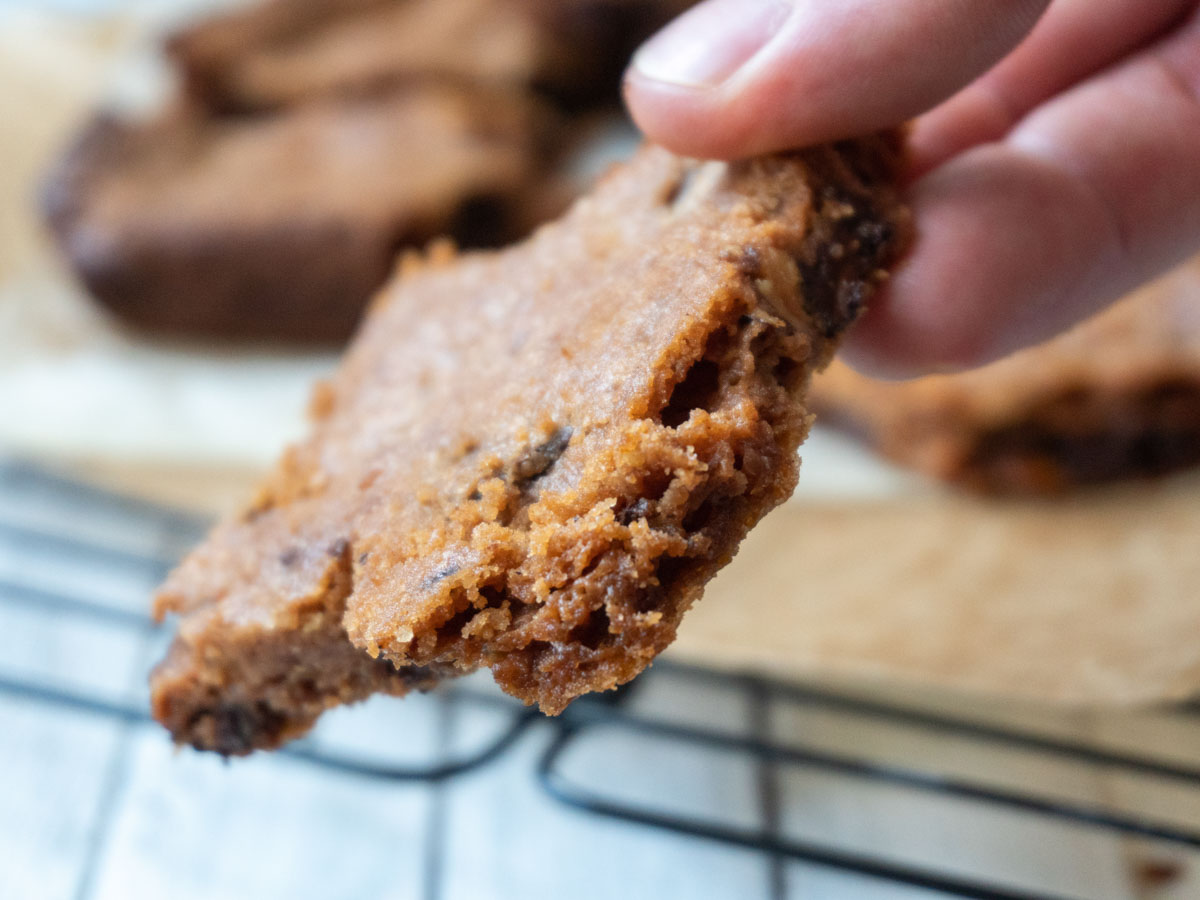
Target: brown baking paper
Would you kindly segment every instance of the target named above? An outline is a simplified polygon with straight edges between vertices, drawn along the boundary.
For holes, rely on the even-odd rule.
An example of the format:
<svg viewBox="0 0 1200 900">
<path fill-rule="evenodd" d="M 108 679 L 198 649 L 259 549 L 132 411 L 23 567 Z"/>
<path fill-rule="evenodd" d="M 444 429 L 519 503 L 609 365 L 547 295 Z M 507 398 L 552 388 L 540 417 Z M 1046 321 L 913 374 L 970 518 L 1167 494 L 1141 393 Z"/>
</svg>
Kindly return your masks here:
<svg viewBox="0 0 1200 900">
<path fill-rule="evenodd" d="M 721 666 L 764 669 L 780 675 L 902 679 L 929 685 L 1026 698 L 1094 705 L 1144 703 L 1182 699 L 1200 693 L 1200 474 L 1192 473 L 1150 485 L 1126 485 L 1051 501 L 994 501 L 931 490 L 922 494 L 867 500 L 795 499 L 768 517 L 751 535 L 733 564 L 723 571 L 685 621 L 672 652 L 678 658 Z M 820 478 L 815 465 L 801 478 Z"/>
</svg>

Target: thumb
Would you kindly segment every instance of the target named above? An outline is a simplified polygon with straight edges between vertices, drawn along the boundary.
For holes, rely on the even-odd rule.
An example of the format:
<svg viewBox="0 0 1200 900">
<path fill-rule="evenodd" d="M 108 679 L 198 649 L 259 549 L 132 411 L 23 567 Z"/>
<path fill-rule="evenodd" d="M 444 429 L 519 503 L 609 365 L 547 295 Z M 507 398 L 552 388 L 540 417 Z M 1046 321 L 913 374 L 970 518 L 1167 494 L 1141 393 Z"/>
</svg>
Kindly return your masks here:
<svg viewBox="0 0 1200 900">
<path fill-rule="evenodd" d="M 930 108 L 973 80 L 1012 49 L 1032 28 L 1050 0 L 837 0 L 705 0 L 664 28 L 637 52 L 626 75 L 625 96 L 634 120 L 650 139 L 681 154 L 709 158 L 733 158 L 842 138 L 897 124 Z"/>
</svg>

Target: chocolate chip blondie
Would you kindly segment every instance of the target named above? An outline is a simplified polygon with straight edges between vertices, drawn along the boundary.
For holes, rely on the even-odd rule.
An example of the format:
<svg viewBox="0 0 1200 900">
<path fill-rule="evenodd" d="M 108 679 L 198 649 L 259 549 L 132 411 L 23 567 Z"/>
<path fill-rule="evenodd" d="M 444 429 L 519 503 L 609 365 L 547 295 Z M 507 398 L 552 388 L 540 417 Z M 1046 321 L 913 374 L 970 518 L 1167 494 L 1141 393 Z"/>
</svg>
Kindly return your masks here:
<svg viewBox="0 0 1200 900">
<path fill-rule="evenodd" d="M 610 689 L 636 676 L 672 641 L 682 616 L 760 517 L 791 494 L 799 471 L 796 450 L 811 424 L 805 397 L 812 372 L 824 366 L 907 242 L 908 218 L 895 189 L 899 147 L 893 137 L 874 137 L 737 163 L 699 163 L 647 146 L 565 215 L 513 249 L 457 255 L 448 248 L 408 261 L 376 301 L 336 376 L 314 394 L 312 434 L 288 451 L 245 512 L 221 525 L 174 573 L 157 597 L 157 613 L 183 616 L 175 645 L 152 677 L 153 711 L 179 742 L 230 754 L 274 746 L 306 729 L 324 708 L 382 690 L 393 693 L 486 666 L 504 690 L 553 714 L 583 693 Z"/>
</svg>

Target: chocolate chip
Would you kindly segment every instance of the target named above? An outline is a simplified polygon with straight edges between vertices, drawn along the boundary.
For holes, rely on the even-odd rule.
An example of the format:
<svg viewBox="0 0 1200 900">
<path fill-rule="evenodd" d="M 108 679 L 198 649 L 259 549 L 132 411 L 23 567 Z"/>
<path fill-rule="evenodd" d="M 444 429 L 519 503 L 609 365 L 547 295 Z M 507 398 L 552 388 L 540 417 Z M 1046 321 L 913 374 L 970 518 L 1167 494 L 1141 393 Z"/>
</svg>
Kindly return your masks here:
<svg viewBox="0 0 1200 900">
<path fill-rule="evenodd" d="M 751 279 L 757 279 L 762 277 L 762 265 L 761 256 L 757 248 L 753 246 L 747 246 L 742 253 L 739 263 L 739 269 L 745 276 Z"/>
<path fill-rule="evenodd" d="M 857 198 L 832 195 L 824 199 L 847 209 L 846 215 L 835 220 L 831 234 L 813 235 L 808 250 L 797 259 L 805 310 L 824 337 L 834 338 L 853 322 L 862 310 L 880 264 L 886 259 L 896 238 L 895 230 L 891 225 L 878 222 L 878 216 L 867 201 Z"/>
<path fill-rule="evenodd" d="M 859 221 L 854 231 L 861 252 L 869 256 L 875 256 L 895 239 L 895 228 L 891 223 L 870 219 Z"/>
<path fill-rule="evenodd" d="M 513 465 L 513 484 L 528 484 L 543 476 L 565 451 L 573 434 L 573 427 L 560 427 L 545 442 L 531 449 Z"/>
<path fill-rule="evenodd" d="M 629 526 L 634 522 L 644 518 L 648 518 L 652 510 L 652 504 L 648 499 L 643 497 L 637 499 L 635 502 L 618 511 L 616 518 L 619 523 L 624 526 Z"/>
<path fill-rule="evenodd" d="M 275 743 L 286 722 L 286 718 L 261 701 L 254 704 L 225 704 L 198 712 L 188 724 L 193 727 L 202 726 L 205 719 L 211 720 L 211 735 L 203 735 L 204 728 L 200 727 L 201 736 L 193 742 L 197 749 L 212 750 L 225 756 L 245 754 L 258 747 Z"/>
<path fill-rule="evenodd" d="M 447 578 L 455 574 L 460 571 L 461 567 L 456 564 L 451 564 L 440 569 L 425 578 L 422 583 L 422 587 L 430 588 Z"/>
</svg>

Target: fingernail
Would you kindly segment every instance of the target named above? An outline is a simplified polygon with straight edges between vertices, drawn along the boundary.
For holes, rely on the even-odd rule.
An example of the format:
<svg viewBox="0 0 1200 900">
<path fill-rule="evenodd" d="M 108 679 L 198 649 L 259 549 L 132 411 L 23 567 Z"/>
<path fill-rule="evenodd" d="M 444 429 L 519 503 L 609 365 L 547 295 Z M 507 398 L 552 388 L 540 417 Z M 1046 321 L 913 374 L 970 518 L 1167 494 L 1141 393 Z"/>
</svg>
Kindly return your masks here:
<svg viewBox="0 0 1200 900">
<path fill-rule="evenodd" d="M 787 0 L 708 0 L 682 15 L 645 43 L 634 56 L 632 66 L 640 76 L 653 80 L 688 87 L 714 87 L 724 82 L 762 49 L 781 28 L 792 8 Z"/>
</svg>

